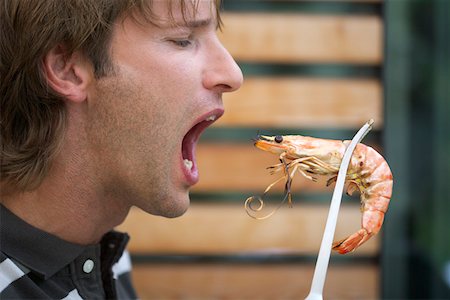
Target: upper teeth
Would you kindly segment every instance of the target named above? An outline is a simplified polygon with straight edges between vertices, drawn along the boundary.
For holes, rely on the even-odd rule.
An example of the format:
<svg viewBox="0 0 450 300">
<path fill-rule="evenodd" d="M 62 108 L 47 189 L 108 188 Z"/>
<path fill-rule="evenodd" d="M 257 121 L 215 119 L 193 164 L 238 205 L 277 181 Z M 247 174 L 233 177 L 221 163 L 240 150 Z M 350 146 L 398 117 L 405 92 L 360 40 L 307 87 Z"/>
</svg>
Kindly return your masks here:
<svg viewBox="0 0 450 300">
<path fill-rule="evenodd" d="M 187 169 L 191 170 L 193 165 L 193 162 L 192 161 L 188 159 L 185 159 L 183 160 L 185 165 Z"/>
<path fill-rule="evenodd" d="M 207 121 L 213 121 L 217 118 L 216 117 L 215 115 L 212 115 L 208 117 L 204 120 Z"/>
</svg>

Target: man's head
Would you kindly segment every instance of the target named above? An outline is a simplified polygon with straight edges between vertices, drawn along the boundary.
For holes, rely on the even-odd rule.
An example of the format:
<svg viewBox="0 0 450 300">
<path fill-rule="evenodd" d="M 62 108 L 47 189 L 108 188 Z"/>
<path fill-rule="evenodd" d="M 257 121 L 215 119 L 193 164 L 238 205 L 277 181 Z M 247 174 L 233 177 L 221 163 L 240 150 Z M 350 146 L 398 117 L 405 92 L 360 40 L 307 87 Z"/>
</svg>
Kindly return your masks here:
<svg viewBox="0 0 450 300">
<path fill-rule="evenodd" d="M 114 73 L 114 64 L 111 58 L 111 44 L 113 29 L 123 20 L 132 18 L 136 23 L 159 25 L 173 25 L 180 21 L 177 15 L 181 13 L 181 18 L 185 21 L 195 16 L 200 3 L 205 1 L 177 0 L 172 1 L 126 0 L 44 0 L 34 1 L 4 0 L 0 7 L 0 73 L 2 78 L 0 83 L 1 105 L 1 181 L 3 191 L 23 191 L 35 189 L 45 177 L 63 140 L 67 122 L 67 112 L 64 91 L 58 91 L 49 83 L 45 60 L 47 54 L 57 47 L 62 54 L 68 58 L 76 52 L 80 53 L 92 66 L 95 78 L 99 79 Z M 165 4 L 167 16 L 161 14 L 161 2 Z M 219 5 L 217 0 L 212 6 L 216 16 Z M 219 25 L 221 20 L 216 20 Z"/>
<path fill-rule="evenodd" d="M 59 169 L 71 169 L 64 177 L 75 184 L 82 182 L 78 192 L 87 194 L 88 189 L 106 198 L 116 198 L 128 205 L 136 205 L 151 213 L 172 216 L 180 215 L 188 208 L 188 188 L 198 181 L 198 171 L 195 159 L 195 145 L 202 130 L 223 113 L 221 94 L 238 89 L 242 82 L 242 74 L 232 58 L 219 42 L 215 31 L 221 25 L 218 13 L 219 1 L 187 0 L 160 1 L 116 0 L 72 0 L 32 1 L 4 0 L 0 7 L 1 41 L 0 64 L 1 84 L 1 185 L 3 194 L 34 190 Z"/>
</svg>

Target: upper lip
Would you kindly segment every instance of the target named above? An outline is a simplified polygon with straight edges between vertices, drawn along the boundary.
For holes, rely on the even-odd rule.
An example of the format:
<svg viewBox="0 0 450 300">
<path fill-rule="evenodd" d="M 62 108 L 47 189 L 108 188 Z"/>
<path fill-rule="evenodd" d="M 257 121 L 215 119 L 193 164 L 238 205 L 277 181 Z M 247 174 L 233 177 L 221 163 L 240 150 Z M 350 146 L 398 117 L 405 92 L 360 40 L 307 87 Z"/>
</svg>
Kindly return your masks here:
<svg viewBox="0 0 450 300">
<path fill-rule="evenodd" d="M 195 121 L 189 130 L 191 129 L 198 124 L 204 121 L 211 121 L 211 124 L 221 117 L 223 115 L 224 111 L 224 109 L 222 108 L 216 108 L 202 115 L 198 118 Z M 207 120 L 211 118 L 215 118 L 212 120 Z"/>
</svg>

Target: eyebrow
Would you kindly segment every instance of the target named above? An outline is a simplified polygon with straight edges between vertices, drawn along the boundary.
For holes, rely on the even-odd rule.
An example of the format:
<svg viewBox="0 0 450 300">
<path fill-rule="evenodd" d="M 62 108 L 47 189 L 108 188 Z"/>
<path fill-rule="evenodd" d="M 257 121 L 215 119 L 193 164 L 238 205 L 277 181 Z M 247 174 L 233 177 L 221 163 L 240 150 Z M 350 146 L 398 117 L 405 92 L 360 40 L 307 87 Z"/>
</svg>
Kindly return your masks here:
<svg viewBox="0 0 450 300">
<path fill-rule="evenodd" d="M 180 28 L 189 28 L 193 29 L 197 28 L 206 27 L 210 25 L 213 21 L 213 19 L 211 18 L 207 18 L 205 19 L 187 20 L 185 21 L 176 23 L 169 27 Z M 219 28 L 219 23 L 217 22 L 216 26 L 215 24 L 216 29 Z"/>
<path fill-rule="evenodd" d="M 211 18 L 207 18 L 209 19 L 194 20 L 188 21 L 185 22 L 184 26 L 194 28 L 202 27 L 207 26 L 212 22 Z"/>
</svg>

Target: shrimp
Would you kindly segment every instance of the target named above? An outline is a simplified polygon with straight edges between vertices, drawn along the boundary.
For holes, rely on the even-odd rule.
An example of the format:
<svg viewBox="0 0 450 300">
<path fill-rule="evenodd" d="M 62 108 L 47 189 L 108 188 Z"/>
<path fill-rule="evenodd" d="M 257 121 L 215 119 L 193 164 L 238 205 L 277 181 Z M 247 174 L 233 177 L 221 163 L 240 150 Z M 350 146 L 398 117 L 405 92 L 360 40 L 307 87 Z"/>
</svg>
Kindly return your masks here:
<svg viewBox="0 0 450 300">
<path fill-rule="evenodd" d="M 346 178 L 346 191 L 350 196 L 356 191 L 360 192 L 362 218 L 361 227 L 357 232 L 339 241 L 333 243 L 333 250 L 343 254 L 353 251 L 379 232 L 392 195 L 393 177 L 389 167 L 384 158 L 372 148 L 360 143 L 356 147 L 351 159 Z M 316 181 L 318 176 L 328 176 L 327 186 L 335 182 L 344 153 L 351 141 L 345 141 L 325 139 L 297 135 L 275 136 L 269 136 L 259 135 L 255 141 L 255 147 L 279 155 L 280 163 L 269 167 L 273 173 L 283 171 L 285 175 L 267 187 L 265 194 L 276 183 L 283 179 L 287 179 L 285 188 L 286 192 L 286 197 L 291 205 L 291 196 L 290 187 L 293 177 L 297 172 L 312 181 Z M 246 209 L 253 199 L 251 196 L 246 202 Z"/>
</svg>

